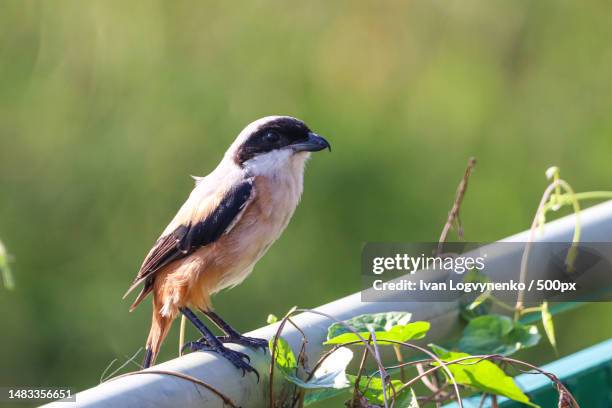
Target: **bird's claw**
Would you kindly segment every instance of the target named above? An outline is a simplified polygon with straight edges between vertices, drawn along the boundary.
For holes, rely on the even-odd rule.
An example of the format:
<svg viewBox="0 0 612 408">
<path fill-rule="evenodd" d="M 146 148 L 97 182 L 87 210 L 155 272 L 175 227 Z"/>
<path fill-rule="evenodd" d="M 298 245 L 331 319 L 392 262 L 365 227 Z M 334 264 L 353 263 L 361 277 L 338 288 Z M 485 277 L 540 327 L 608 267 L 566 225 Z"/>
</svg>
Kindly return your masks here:
<svg viewBox="0 0 612 408">
<path fill-rule="evenodd" d="M 252 372 L 256 375 L 258 383 L 260 378 L 258 371 L 250 365 L 251 358 L 247 354 L 227 348 L 222 345 L 212 346 L 204 340 L 205 341 L 194 341 L 184 344 L 181 350 L 189 349 L 192 351 L 210 351 L 218 353 L 233 364 L 238 369 L 242 370 L 243 376 L 248 372 Z"/>
<path fill-rule="evenodd" d="M 269 346 L 268 341 L 264 339 L 255 338 L 239 335 L 237 336 L 217 336 L 217 339 L 222 343 L 228 343 L 239 344 L 256 350 L 260 347 L 264 352 Z M 206 339 L 203 337 L 196 342 L 187 343 L 183 346 L 182 351 L 184 351 L 193 343 L 201 343 L 206 345 L 210 345 L 209 344 Z"/>
<path fill-rule="evenodd" d="M 232 363 L 235 367 L 242 370 L 244 377 L 247 372 L 253 372 L 257 378 L 258 383 L 260 378 L 258 371 L 250 365 L 250 360 L 249 356 L 244 353 L 240 352 L 225 347 L 218 352 Z"/>
<path fill-rule="evenodd" d="M 269 346 L 267 340 L 263 339 L 249 337 L 240 335 L 241 336 L 222 336 L 217 338 L 223 343 L 230 343 L 239 344 L 256 350 L 260 347 L 264 352 Z"/>
</svg>

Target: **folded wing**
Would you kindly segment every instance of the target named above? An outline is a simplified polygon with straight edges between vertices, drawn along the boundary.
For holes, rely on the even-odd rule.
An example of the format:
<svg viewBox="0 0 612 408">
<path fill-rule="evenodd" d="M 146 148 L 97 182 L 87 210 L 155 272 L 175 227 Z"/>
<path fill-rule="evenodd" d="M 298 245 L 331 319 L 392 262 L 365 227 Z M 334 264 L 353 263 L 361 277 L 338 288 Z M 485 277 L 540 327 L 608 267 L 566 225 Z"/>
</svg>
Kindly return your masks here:
<svg viewBox="0 0 612 408">
<path fill-rule="evenodd" d="M 147 295 L 152 290 L 156 272 L 172 262 L 185 257 L 202 247 L 216 241 L 225 233 L 229 232 L 242 213 L 254 196 L 253 178 L 249 178 L 231 187 L 214 208 L 203 211 L 194 211 L 192 216 L 182 221 L 176 228 L 160 237 L 145 259 L 134 281 L 124 296 L 125 297 L 140 284 L 144 282 L 144 287 L 130 308 L 131 312 Z"/>
</svg>

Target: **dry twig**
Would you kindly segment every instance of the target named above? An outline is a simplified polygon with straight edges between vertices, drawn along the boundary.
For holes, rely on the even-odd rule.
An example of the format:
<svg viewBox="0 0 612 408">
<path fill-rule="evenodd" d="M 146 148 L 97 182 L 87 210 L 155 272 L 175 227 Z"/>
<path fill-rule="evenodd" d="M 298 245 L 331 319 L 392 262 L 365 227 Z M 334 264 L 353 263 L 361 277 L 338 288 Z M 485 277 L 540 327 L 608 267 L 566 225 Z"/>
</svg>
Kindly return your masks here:
<svg viewBox="0 0 612 408">
<path fill-rule="evenodd" d="M 468 163 L 464 175 L 458 187 L 453 205 L 449 212 L 448 217 L 440 236 L 437 251 L 438 254 L 442 253 L 442 247 L 447 238 L 449 232 L 454 225 L 456 226 L 456 230 L 459 237 L 463 238 L 463 233 L 459 214 L 461 205 L 467 189 L 469 178 L 476 164 L 476 159 L 472 156 L 468 161 Z"/>
</svg>

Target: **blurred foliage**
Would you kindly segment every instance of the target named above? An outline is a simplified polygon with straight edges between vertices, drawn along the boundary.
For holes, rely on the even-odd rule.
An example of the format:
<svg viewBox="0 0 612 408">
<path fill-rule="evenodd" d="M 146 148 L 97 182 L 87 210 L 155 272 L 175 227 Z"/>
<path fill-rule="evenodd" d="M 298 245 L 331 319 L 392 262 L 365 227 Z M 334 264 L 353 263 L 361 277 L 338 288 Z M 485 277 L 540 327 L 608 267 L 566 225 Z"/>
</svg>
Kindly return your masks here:
<svg viewBox="0 0 612 408">
<path fill-rule="evenodd" d="M 6 250 L 5 246 L 3 244 L 0 240 L 0 281 L 5 289 L 10 290 L 14 290 L 14 279 L 11 272 L 9 264 L 9 255 Z"/>
<path fill-rule="evenodd" d="M 364 241 L 435 241 L 444 222 L 468 156 L 480 159 L 461 211 L 467 240 L 490 241 L 528 228 L 545 182 L 541 172 L 552 164 L 559 165 L 578 191 L 609 189 L 612 140 L 612 59 L 610 14 L 612 5 L 603 1 L 424 1 L 372 3 L 358 0 L 290 2 L 256 0 L 252 2 L 58 1 L 6 0 L 0 3 L 0 230 L 15 259 L 16 291 L 0 291 L 0 317 L 3 321 L 0 384 L 69 385 L 80 389 L 93 385 L 112 358 L 129 356 L 144 343 L 150 320 L 148 303 L 129 315 L 121 297 L 146 253 L 192 188 L 190 174 L 203 175 L 212 170 L 233 138 L 248 122 L 268 114 L 290 114 L 301 118 L 331 141 L 334 153 L 317 153 L 307 168 L 304 198 L 286 232 L 243 285 L 214 298 L 217 311 L 243 331 L 259 326 L 269 312 L 280 313 L 295 304 L 310 308 L 359 289 L 359 254 Z M 610 315 L 611 307 L 603 303 L 569 313 L 555 321 L 560 355 L 610 337 L 612 322 L 586 326 L 589 315 Z M 160 355 L 160 361 L 176 356 L 177 323 Z M 555 358 L 551 349 L 534 347 L 535 361 Z"/>
</svg>

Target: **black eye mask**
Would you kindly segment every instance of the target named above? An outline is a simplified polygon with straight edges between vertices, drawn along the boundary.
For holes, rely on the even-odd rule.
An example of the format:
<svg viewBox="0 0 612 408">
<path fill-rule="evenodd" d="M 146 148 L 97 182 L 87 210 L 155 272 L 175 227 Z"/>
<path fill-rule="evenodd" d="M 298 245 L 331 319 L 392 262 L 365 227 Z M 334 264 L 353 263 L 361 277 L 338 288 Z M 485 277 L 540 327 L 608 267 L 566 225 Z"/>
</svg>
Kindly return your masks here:
<svg viewBox="0 0 612 408">
<path fill-rule="evenodd" d="M 263 154 L 286 147 L 292 144 L 307 140 L 310 130 L 304 123 L 296 119 L 283 117 L 269 122 L 263 125 L 251 135 L 247 139 L 237 152 L 235 158 L 236 163 L 241 166 L 247 161 L 258 155 Z"/>
</svg>

